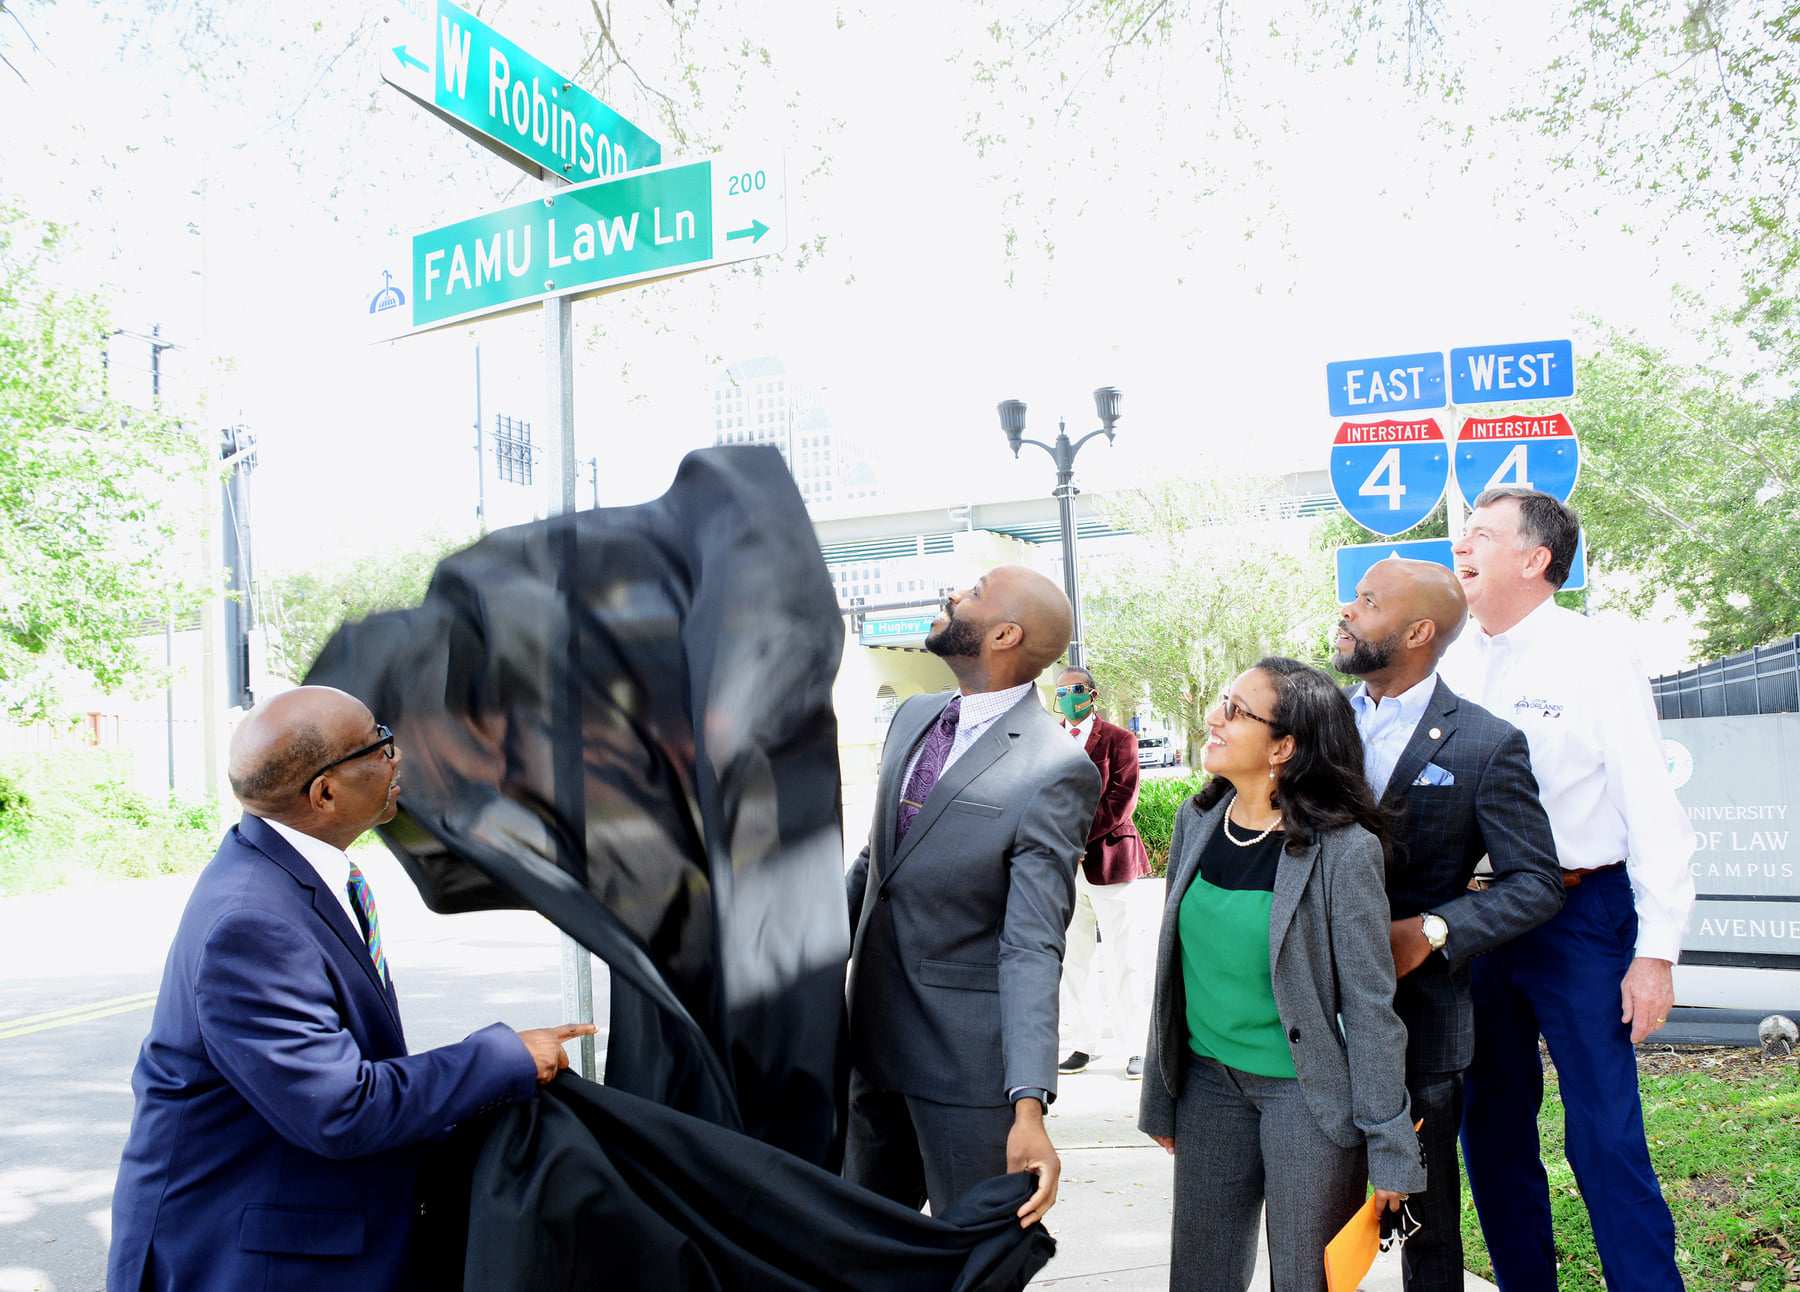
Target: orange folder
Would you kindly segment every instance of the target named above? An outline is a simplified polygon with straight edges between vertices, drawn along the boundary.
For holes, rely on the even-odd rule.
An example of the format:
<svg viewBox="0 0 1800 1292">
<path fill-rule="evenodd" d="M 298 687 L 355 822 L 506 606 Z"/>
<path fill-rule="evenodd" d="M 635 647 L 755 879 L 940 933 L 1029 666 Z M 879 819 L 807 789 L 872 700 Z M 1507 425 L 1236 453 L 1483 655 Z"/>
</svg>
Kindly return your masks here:
<svg viewBox="0 0 1800 1292">
<path fill-rule="evenodd" d="M 1372 1192 L 1370 1197 L 1326 1246 L 1324 1260 L 1328 1292 L 1356 1292 L 1362 1279 L 1368 1274 L 1380 1249 L 1381 1237 L 1381 1215 Z M 1423 1119 L 1414 1124 L 1415 1133 L 1422 1130 Z"/>
<path fill-rule="evenodd" d="M 1325 1271 L 1329 1292 L 1355 1292 L 1362 1280 L 1369 1272 L 1380 1249 L 1380 1216 L 1375 1199 L 1373 1194 L 1326 1246 L 1324 1254 Z"/>
</svg>

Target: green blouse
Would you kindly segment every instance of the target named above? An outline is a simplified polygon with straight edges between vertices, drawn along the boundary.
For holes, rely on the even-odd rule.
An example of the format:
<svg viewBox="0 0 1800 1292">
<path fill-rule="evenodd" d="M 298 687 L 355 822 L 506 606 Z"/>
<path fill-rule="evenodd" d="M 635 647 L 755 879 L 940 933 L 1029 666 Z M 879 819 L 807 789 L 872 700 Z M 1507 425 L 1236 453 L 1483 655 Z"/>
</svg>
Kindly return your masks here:
<svg viewBox="0 0 1800 1292">
<path fill-rule="evenodd" d="M 1279 829 L 1257 843 L 1241 847 L 1225 837 L 1223 824 L 1201 851 L 1198 872 L 1183 896 L 1177 917 L 1190 1047 L 1194 1052 L 1241 1071 L 1271 1077 L 1297 1076 L 1271 987 L 1270 926 L 1275 874 L 1285 836 Z"/>
</svg>

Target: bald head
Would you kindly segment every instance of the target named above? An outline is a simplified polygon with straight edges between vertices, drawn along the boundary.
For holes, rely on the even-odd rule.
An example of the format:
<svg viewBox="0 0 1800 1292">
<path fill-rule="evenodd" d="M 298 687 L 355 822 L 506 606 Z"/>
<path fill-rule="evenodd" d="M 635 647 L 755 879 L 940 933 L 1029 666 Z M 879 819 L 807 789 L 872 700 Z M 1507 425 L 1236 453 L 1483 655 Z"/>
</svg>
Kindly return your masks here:
<svg viewBox="0 0 1800 1292">
<path fill-rule="evenodd" d="M 271 815 L 293 805 L 306 792 L 305 776 L 365 742 L 374 721 L 367 708 L 356 698 L 334 688 L 309 686 L 282 693 L 256 706 L 235 730 L 230 745 L 228 775 L 234 794 L 254 815 Z"/>
<path fill-rule="evenodd" d="M 1025 566 L 1011 565 L 994 568 L 987 576 L 990 600 L 997 615 L 1018 625 L 1023 636 L 1016 649 L 1024 671 L 1020 680 L 1036 676 L 1061 657 L 1068 648 L 1073 631 L 1073 613 L 1064 591 L 1042 574 Z"/>
<path fill-rule="evenodd" d="M 1435 562 L 1389 557 L 1374 567 L 1391 580 L 1389 596 L 1397 598 L 1405 618 L 1411 621 L 1430 620 L 1434 627 L 1430 656 L 1433 666 L 1463 630 L 1468 621 L 1469 611 L 1465 595 L 1454 573 L 1446 567 Z"/>
<path fill-rule="evenodd" d="M 948 594 L 944 610 L 924 643 L 927 649 L 945 659 L 966 694 L 1007 689 L 1035 678 L 1067 650 L 1073 629 L 1073 615 L 1064 592 L 1037 571 L 1010 564 L 988 571 L 972 587 Z"/>
<path fill-rule="evenodd" d="M 1390 557 L 1372 566 L 1357 586 L 1355 598 L 1342 608 L 1333 665 L 1341 672 L 1363 677 L 1376 698 L 1405 691 L 1431 673 L 1446 649 L 1462 632 L 1469 610 L 1461 587 L 1452 571 L 1433 562 Z"/>
</svg>

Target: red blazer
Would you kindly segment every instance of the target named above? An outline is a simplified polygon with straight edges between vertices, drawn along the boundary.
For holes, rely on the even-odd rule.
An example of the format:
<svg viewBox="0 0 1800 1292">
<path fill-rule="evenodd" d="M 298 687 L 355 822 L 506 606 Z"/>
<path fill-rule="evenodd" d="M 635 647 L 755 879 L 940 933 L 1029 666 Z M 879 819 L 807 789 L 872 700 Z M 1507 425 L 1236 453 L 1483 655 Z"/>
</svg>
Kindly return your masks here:
<svg viewBox="0 0 1800 1292">
<path fill-rule="evenodd" d="M 1148 854 L 1132 820 L 1139 793 L 1139 765 L 1136 736 L 1131 732 L 1096 716 L 1084 749 L 1103 775 L 1103 789 L 1094 815 L 1082 869 L 1089 882 L 1098 886 L 1123 883 L 1151 875 L 1152 869 Z"/>
</svg>

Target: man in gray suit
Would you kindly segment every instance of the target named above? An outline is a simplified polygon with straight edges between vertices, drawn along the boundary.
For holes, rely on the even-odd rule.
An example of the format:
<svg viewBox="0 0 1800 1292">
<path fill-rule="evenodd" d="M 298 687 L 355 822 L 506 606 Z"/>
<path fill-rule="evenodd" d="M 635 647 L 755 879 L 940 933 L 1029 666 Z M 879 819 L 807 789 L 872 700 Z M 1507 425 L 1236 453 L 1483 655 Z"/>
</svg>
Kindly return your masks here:
<svg viewBox="0 0 1800 1292">
<path fill-rule="evenodd" d="M 928 1200 L 935 1216 L 978 1181 L 1015 1170 L 1036 1172 L 1039 1186 L 1018 1212 L 1022 1226 L 1040 1221 L 1054 1203 L 1061 1165 L 1042 1122 L 1057 1085 L 1058 980 L 1079 865 L 1101 787 L 1100 772 L 1040 704 L 1032 682 L 1067 648 L 1073 621 L 1068 600 L 1050 580 L 1022 566 L 1002 566 L 948 598 L 925 646 L 950 665 L 959 693 L 914 696 L 897 710 L 884 751 L 869 842 L 846 877 L 854 937 L 848 991 L 852 1064 L 845 1177 L 914 1208 Z"/>
</svg>

